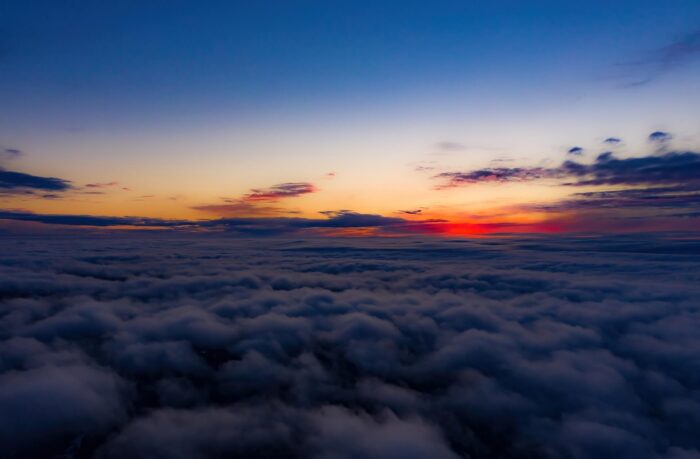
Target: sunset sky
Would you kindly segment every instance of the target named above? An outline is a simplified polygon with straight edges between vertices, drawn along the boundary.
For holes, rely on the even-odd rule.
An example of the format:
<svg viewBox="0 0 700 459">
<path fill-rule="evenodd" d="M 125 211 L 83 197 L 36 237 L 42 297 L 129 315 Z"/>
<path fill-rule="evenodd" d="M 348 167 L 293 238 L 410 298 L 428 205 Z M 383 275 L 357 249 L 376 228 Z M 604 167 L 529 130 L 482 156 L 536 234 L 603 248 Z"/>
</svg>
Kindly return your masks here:
<svg viewBox="0 0 700 459">
<path fill-rule="evenodd" d="M 611 1 L 607 2 L 323 1 L 151 1 L 1 2 L 0 21 L 0 230 L 44 230 L 63 228 L 161 228 L 186 231 L 229 231 L 261 235 L 305 231 L 321 234 L 471 234 L 525 232 L 620 232 L 661 230 L 686 231 L 700 227 L 700 1 Z"/>
<path fill-rule="evenodd" d="M 700 0 L 0 0 L 0 456 L 15 459 L 359 459 L 700 459 Z"/>
</svg>

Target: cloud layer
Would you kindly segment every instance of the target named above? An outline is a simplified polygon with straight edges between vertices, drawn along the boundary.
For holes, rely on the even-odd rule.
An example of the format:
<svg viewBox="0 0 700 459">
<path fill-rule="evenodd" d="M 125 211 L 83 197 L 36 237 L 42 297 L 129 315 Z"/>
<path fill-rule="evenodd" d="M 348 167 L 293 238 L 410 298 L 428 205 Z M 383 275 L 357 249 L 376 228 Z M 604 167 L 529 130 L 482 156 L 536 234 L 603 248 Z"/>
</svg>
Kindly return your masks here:
<svg viewBox="0 0 700 459">
<path fill-rule="evenodd" d="M 167 457 L 456 458 L 460 457 L 559 458 L 692 458 L 700 455 L 700 365 L 700 244 L 691 238 L 631 237 L 474 240 L 390 239 L 243 239 L 160 235 L 100 238 L 2 239 L 0 265 L 0 447 L 10 457 Z"/>
<path fill-rule="evenodd" d="M 549 222 L 561 222 L 563 230 L 572 232 L 579 231 L 631 231 L 669 229 L 679 229 L 690 230 L 698 228 L 696 219 L 700 214 L 700 153 L 692 151 L 665 151 L 665 146 L 670 137 L 668 133 L 657 131 L 649 136 L 649 140 L 660 147 L 656 154 L 644 156 L 621 158 L 610 152 L 601 153 L 591 163 L 567 160 L 557 167 L 544 168 L 540 167 L 490 168 L 458 172 L 444 172 L 433 177 L 441 182 L 436 189 L 447 189 L 485 183 L 531 182 L 548 180 L 554 185 L 568 188 L 572 190 L 588 187 L 588 191 L 578 191 L 559 201 L 544 203 L 525 203 L 513 207 L 524 212 L 534 211 L 568 215 L 565 222 L 554 214 Z M 609 138 L 604 142 L 614 144 L 621 142 L 616 138 Z M 591 211 L 599 214 L 591 217 Z"/>
<path fill-rule="evenodd" d="M 54 225 L 105 228 L 126 226 L 137 228 L 157 228 L 173 230 L 222 232 L 258 236 L 265 236 L 291 233 L 338 234 L 345 230 L 357 230 L 361 229 L 377 232 L 403 233 L 428 232 L 432 225 L 446 223 L 441 220 L 423 220 L 411 221 L 396 217 L 387 217 L 375 214 L 362 214 L 347 210 L 333 211 L 322 211 L 323 218 L 282 217 L 244 217 L 222 218 L 211 220 L 180 220 L 139 217 L 122 217 L 79 215 L 41 214 L 15 210 L 0 210 L 0 221 L 4 220 L 41 223 L 47 225 Z"/>
</svg>

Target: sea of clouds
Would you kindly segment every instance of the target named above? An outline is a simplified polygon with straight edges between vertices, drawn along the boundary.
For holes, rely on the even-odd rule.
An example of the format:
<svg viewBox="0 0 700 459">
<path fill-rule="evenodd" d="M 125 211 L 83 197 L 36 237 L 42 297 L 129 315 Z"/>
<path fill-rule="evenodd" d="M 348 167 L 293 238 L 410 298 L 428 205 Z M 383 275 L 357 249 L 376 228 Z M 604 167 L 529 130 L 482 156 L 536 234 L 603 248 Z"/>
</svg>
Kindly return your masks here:
<svg viewBox="0 0 700 459">
<path fill-rule="evenodd" d="M 256 239 L 132 235 L 128 237 L 56 237 L 51 240 L 7 237 L 0 240 L 0 446 L 3 457 L 14 458 L 347 458 L 650 458 L 687 459 L 700 457 L 700 241 L 668 236 L 510 238 L 445 240 L 404 238 L 350 239 Z"/>
</svg>

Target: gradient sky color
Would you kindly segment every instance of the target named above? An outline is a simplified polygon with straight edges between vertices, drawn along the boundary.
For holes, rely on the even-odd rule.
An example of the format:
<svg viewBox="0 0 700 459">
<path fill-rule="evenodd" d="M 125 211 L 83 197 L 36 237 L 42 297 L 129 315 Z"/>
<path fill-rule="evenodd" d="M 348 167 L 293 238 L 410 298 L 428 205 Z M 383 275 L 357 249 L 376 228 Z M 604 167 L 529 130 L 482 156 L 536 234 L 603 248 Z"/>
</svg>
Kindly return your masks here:
<svg viewBox="0 0 700 459">
<path fill-rule="evenodd" d="M 0 3 L 0 170 L 70 181 L 70 189 L 52 192 L 0 181 L 0 210 L 44 215 L 135 216 L 157 219 L 280 218 L 326 219 L 343 214 L 370 214 L 420 223 L 423 232 L 487 233 L 505 222 L 521 225 L 520 231 L 667 229 L 692 229 L 700 214 L 697 181 L 688 176 L 662 182 L 677 187 L 664 209 L 614 201 L 632 220 L 607 226 L 579 216 L 603 209 L 562 206 L 575 193 L 610 191 L 662 183 L 636 179 L 577 186 L 574 192 L 558 166 L 567 160 L 596 165 L 596 155 L 611 149 L 617 158 L 651 157 L 697 151 L 700 135 L 700 3 L 696 1 L 536 2 L 408 1 L 162 1 L 7 1 Z M 545 168 L 545 177 L 513 176 L 447 185 L 437 175 L 497 168 Z M 673 139 L 661 143 L 648 137 L 651 132 L 669 132 Z M 274 192 L 265 199 L 254 199 L 255 190 Z M 612 136 L 623 140 L 614 144 L 604 142 Z M 570 225 L 572 218 L 586 224 Z"/>
</svg>

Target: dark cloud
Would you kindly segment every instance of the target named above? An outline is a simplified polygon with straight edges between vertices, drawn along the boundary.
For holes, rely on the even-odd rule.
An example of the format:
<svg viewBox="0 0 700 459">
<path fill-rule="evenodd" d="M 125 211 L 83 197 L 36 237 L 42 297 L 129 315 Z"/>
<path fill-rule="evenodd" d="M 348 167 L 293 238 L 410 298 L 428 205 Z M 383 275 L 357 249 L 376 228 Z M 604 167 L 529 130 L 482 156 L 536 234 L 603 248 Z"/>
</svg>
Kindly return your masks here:
<svg viewBox="0 0 700 459">
<path fill-rule="evenodd" d="M 700 351 L 700 242 L 676 235 L 435 240 L 419 238 L 328 239 L 276 238 L 261 240 L 207 235 L 129 236 L 93 237 L 8 238 L 0 238 L 0 447 L 7 457 L 179 457 L 440 458 L 472 457 L 545 458 L 682 458 L 699 456 L 700 370 L 696 357 Z"/>
<path fill-rule="evenodd" d="M 171 227 L 184 225 L 188 225 L 192 222 L 185 221 L 135 217 L 113 217 L 82 215 L 40 214 L 27 212 L 4 210 L 0 210 L 0 219 L 15 220 L 61 225 L 72 225 L 87 226 L 104 227 L 128 225 L 129 226 L 166 226 Z"/>
<path fill-rule="evenodd" d="M 24 153 L 20 150 L 15 148 L 4 148 L 6 149 L 2 150 L 3 156 L 7 159 L 14 159 L 22 155 Z"/>
<path fill-rule="evenodd" d="M 502 183 L 528 181 L 551 178 L 575 178 L 576 180 L 565 185 L 588 186 L 608 185 L 689 184 L 700 185 L 700 153 L 689 151 L 687 152 L 672 152 L 642 157 L 618 158 L 611 152 L 602 153 L 592 163 L 587 164 L 569 160 L 564 162 L 561 166 L 554 168 L 535 167 L 531 168 L 491 168 L 462 172 L 446 172 L 436 175 L 435 178 L 447 181 L 439 188 L 447 188 L 485 182 L 493 182 Z M 650 139 L 667 139 L 668 133 L 655 132 L 650 135 Z"/>
<path fill-rule="evenodd" d="M 695 152 L 672 152 L 661 155 L 627 158 L 618 158 L 611 153 L 600 154 L 592 164 L 583 164 L 567 161 L 559 169 L 562 175 L 577 178 L 575 182 L 569 183 L 577 186 L 588 185 L 629 185 L 652 184 L 689 184 L 700 185 L 700 154 Z"/>
<path fill-rule="evenodd" d="M 604 143 L 612 145 L 616 145 L 621 143 L 622 141 L 620 138 L 616 137 L 609 137 L 604 140 Z"/>
<path fill-rule="evenodd" d="M 396 211 L 401 214 L 414 215 L 418 215 L 422 213 L 423 211 L 423 209 L 414 209 L 410 210 L 402 210 Z"/>
<path fill-rule="evenodd" d="M 0 194 L 4 191 L 23 190 L 63 191 L 71 189 L 70 181 L 58 178 L 37 176 L 25 173 L 7 170 L 0 168 Z"/>
<path fill-rule="evenodd" d="M 370 228 L 376 229 L 405 227 L 410 224 L 412 233 L 417 225 L 435 223 L 435 221 L 409 221 L 401 218 L 370 214 L 362 214 L 346 210 L 321 212 L 327 218 L 260 217 L 222 218 L 210 220 L 171 220 L 141 217 L 120 217 L 79 215 L 43 214 L 13 210 L 0 210 L 0 220 L 10 220 L 41 223 L 51 225 L 60 225 L 98 227 L 106 228 L 120 226 L 143 227 L 157 227 L 165 229 L 177 229 L 193 231 L 201 230 L 238 233 L 252 235 L 270 235 L 309 231 L 310 230 L 325 230 L 330 231 L 347 229 Z"/>
<path fill-rule="evenodd" d="M 342 211 L 328 211 L 324 213 L 329 216 L 328 220 L 319 222 L 321 225 L 329 227 L 378 227 L 395 225 L 405 223 L 405 220 L 399 218 L 380 216 L 382 215 L 356 213 L 351 211 L 344 210 Z M 311 223 L 315 225 L 319 223 Z"/>
<path fill-rule="evenodd" d="M 480 183 L 502 183 L 556 179 L 557 185 L 568 187 L 595 187 L 594 191 L 572 193 L 569 197 L 559 201 L 542 204 L 537 203 L 517 206 L 513 210 L 561 213 L 562 212 L 574 213 L 607 212 L 607 216 L 587 216 L 586 231 L 634 231 L 642 228 L 659 229 L 657 224 L 669 219 L 679 219 L 675 224 L 680 229 L 693 229 L 692 222 L 682 222 L 680 219 L 693 219 L 700 210 L 700 153 L 692 151 L 667 151 L 665 145 L 671 137 L 668 133 L 657 131 L 648 137 L 660 146 L 656 153 L 648 156 L 620 158 L 612 152 L 605 152 L 599 155 L 590 163 L 568 160 L 557 167 L 488 168 L 462 172 L 444 172 L 433 177 L 443 182 L 435 188 L 446 189 Z M 559 222 L 555 219 L 549 221 L 562 230 L 574 231 L 582 229 L 569 218 L 568 222 Z M 627 218 L 627 225 L 610 227 L 603 221 L 607 219 L 620 221 Z M 662 223 L 663 228 L 670 229 L 674 222 Z M 615 138 L 605 142 L 613 144 L 619 140 Z M 599 224 L 595 225 L 596 218 Z"/>
<path fill-rule="evenodd" d="M 90 188 L 106 188 L 113 187 L 119 185 L 119 183 L 115 181 L 111 181 L 113 182 L 101 182 L 89 183 L 85 185 L 85 187 Z"/>
<path fill-rule="evenodd" d="M 671 187 L 638 188 L 619 190 L 593 191 L 573 194 L 570 199 L 552 204 L 530 206 L 534 209 L 547 210 L 617 209 L 641 208 L 654 210 L 656 217 L 663 217 L 663 209 L 677 210 L 683 208 L 691 208 L 700 207 L 700 189 L 689 189 L 685 187 L 669 186 Z"/>
<path fill-rule="evenodd" d="M 299 232 L 304 230 L 319 229 L 331 230 L 336 229 L 369 228 L 381 228 L 401 225 L 407 223 L 405 219 L 369 214 L 362 214 L 344 210 L 342 211 L 329 211 L 321 212 L 329 218 L 319 219 L 286 217 L 274 218 L 225 218 L 214 220 L 202 225 L 224 228 L 229 231 L 233 231 L 253 235 L 266 235 Z"/>
<path fill-rule="evenodd" d="M 300 196 L 306 194 L 312 193 L 317 191 L 313 184 L 305 182 L 292 182 L 288 183 L 284 183 L 272 186 L 273 187 L 258 189 L 254 189 L 248 194 L 241 198 L 246 201 L 276 201 L 280 199 Z"/>
<path fill-rule="evenodd" d="M 487 168 L 464 172 L 443 172 L 434 177 L 445 181 L 445 183 L 437 187 L 443 189 L 487 182 L 503 183 L 531 181 L 558 176 L 559 170 L 536 167 L 534 168 Z"/>
<path fill-rule="evenodd" d="M 648 137 L 649 142 L 659 143 L 665 143 L 671 140 L 673 136 L 669 133 L 662 131 L 654 131 L 656 132 L 652 132 Z"/>
<path fill-rule="evenodd" d="M 192 209 L 224 217 L 231 216 L 255 216 L 286 215 L 294 212 L 278 206 L 268 205 L 261 205 L 260 203 L 252 202 L 241 199 L 224 199 L 222 203 L 200 205 L 191 207 Z"/>
<path fill-rule="evenodd" d="M 252 189 L 249 193 L 238 198 L 225 198 L 219 203 L 193 206 L 192 209 L 217 215 L 223 217 L 264 217 L 295 214 L 299 212 L 293 210 L 271 205 L 283 199 L 296 197 L 316 192 L 317 188 L 313 184 L 305 182 L 289 182 L 262 189 Z M 335 173 L 328 173 L 327 178 L 334 177 Z"/>
<path fill-rule="evenodd" d="M 584 150 L 582 147 L 574 146 L 576 147 L 572 147 L 567 150 L 567 154 L 579 156 L 583 154 Z"/>
</svg>

